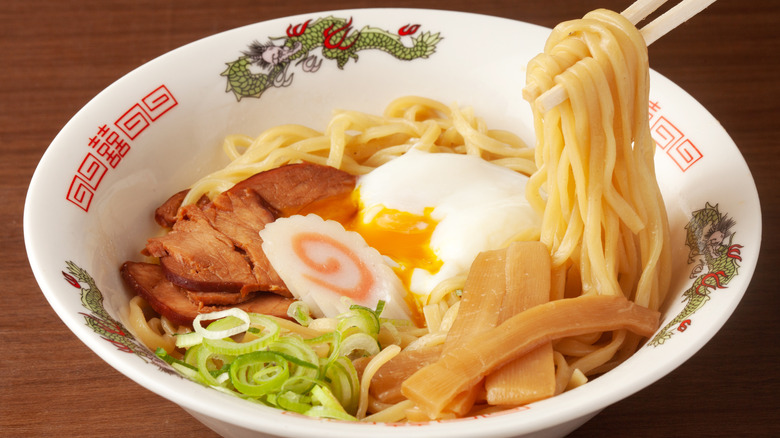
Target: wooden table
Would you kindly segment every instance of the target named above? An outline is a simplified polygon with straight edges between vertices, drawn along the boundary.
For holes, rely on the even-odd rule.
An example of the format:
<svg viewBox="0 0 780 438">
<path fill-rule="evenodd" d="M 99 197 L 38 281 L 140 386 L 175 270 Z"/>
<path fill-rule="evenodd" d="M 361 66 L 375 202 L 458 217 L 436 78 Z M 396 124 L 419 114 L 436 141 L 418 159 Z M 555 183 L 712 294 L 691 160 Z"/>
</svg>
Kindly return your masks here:
<svg viewBox="0 0 780 438">
<path fill-rule="evenodd" d="M 0 9 L 0 134 L 2 185 L 0 274 L 5 311 L 0 312 L 0 436 L 215 436 L 212 432 L 175 405 L 130 381 L 91 352 L 61 323 L 40 292 L 26 258 L 22 234 L 22 210 L 28 182 L 41 155 L 63 124 L 99 91 L 132 69 L 174 48 L 221 31 L 267 19 L 320 10 L 375 6 L 373 2 L 340 0 L 210 1 L 4 0 Z M 720 0 L 695 19 L 655 43 L 650 50 L 651 66 L 687 90 L 716 116 L 735 140 L 755 176 L 763 206 L 765 238 L 757 271 L 744 300 L 719 334 L 683 366 L 654 385 L 609 408 L 572 436 L 780 436 L 779 403 L 778 288 L 772 273 L 780 259 L 775 251 L 780 203 L 776 186 L 780 155 L 776 150 L 780 136 L 780 94 L 776 83 L 780 69 L 780 4 L 774 0 Z M 602 6 L 622 11 L 629 0 L 482 0 L 391 1 L 392 6 L 449 9 L 495 15 L 550 26 Z"/>
</svg>

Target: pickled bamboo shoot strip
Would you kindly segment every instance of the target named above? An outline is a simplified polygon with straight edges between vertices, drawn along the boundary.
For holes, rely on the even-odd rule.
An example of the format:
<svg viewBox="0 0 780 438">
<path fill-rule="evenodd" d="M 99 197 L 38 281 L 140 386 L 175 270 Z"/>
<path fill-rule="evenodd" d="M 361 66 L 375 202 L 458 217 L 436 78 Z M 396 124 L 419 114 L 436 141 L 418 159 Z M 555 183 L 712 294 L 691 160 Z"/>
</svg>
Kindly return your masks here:
<svg viewBox="0 0 780 438">
<path fill-rule="evenodd" d="M 498 325 L 503 302 L 506 294 L 506 249 L 480 252 L 472 264 L 464 288 L 457 315 L 447 336 L 443 350 L 444 354 L 455 349 L 466 341 Z M 482 386 L 476 383 L 457 396 L 445 411 L 454 413 L 458 416 L 463 416 L 471 409 Z"/>
<path fill-rule="evenodd" d="M 514 360 L 486 377 L 485 382 L 488 403 L 492 405 L 522 405 L 555 395 L 556 383 L 552 344 L 547 343 L 525 355 Z M 550 301 L 551 266 L 549 250 L 542 242 L 515 242 L 508 247 L 506 258 L 506 270 L 507 292 L 501 308 L 500 323 L 514 315 L 536 305 Z"/>
<path fill-rule="evenodd" d="M 626 329 L 644 337 L 650 337 L 659 326 L 660 313 L 638 305 L 621 296 L 612 296 L 591 294 L 573 298 L 553 301 L 533 307 L 510 318 L 496 327 L 468 340 L 458 347 L 443 354 L 440 360 L 421 369 L 403 383 L 401 392 L 429 415 L 433 419 L 459 394 L 476 384 L 484 377 L 509 362 L 553 340 L 595 332 Z"/>
</svg>

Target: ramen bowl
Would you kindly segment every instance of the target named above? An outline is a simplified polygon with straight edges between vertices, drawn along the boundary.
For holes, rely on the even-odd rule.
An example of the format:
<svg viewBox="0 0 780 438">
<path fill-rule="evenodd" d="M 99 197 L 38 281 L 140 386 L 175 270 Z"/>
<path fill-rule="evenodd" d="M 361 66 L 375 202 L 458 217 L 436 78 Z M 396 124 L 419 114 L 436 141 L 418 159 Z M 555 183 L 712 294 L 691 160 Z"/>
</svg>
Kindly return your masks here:
<svg viewBox="0 0 780 438">
<path fill-rule="evenodd" d="M 656 143 L 656 170 L 669 215 L 674 269 L 670 298 L 663 309 L 659 331 L 623 364 L 582 386 L 555 397 L 497 413 L 455 420 L 390 424 L 357 423 L 309 418 L 254 404 L 183 379 L 135 338 L 124 321 L 131 293 L 121 280 L 118 267 L 126 260 L 137 260 L 147 237 L 159 233 L 151 212 L 172 194 L 227 163 L 220 144 L 228 133 L 254 136 L 273 126 L 295 123 L 323 131 L 335 108 L 380 114 L 387 104 L 399 96 L 416 95 L 470 107 L 492 128 L 509 130 L 531 145 L 534 137 L 530 107 L 521 97 L 525 65 L 543 46 L 550 29 L 504 19 L 463 13 L 413 9 L 366 9 L 313 13 L 264 22 L 225 32 L 181 47 L 136 69 L 101 92 L 71 119 L 45 152 L 30 184 L 24 216 L 25 240 L 32 269 L 44 295 L 61 319 L 97 355 L 138 384 L 182 407 L 214 431 L 226 436 L 336 437 L 453 437 L 563 436 L 608 406 L 643 389 L 684 363 L 722 328 L 744 294 L 756 264 L 761 236 L 760 206 L 751 174 L 733 142 L 717 121 L 687 93 L 657 73 L 651 72 L 650 126 Z M 344 32 L 371 26 L 387 43 L 358 51 L 335 32 L 295 62 L 289 62 L 296 49 L 283 48 L 286 40 L 326 26 Z M 264 65 L 243 62 L 254 41 L 269 42 Z M 510 48 L 492 43 L 497 40 L 518 42 Z M 414 44 L 424 44 L 427 50 L 412 52 Z"/>
</svg>

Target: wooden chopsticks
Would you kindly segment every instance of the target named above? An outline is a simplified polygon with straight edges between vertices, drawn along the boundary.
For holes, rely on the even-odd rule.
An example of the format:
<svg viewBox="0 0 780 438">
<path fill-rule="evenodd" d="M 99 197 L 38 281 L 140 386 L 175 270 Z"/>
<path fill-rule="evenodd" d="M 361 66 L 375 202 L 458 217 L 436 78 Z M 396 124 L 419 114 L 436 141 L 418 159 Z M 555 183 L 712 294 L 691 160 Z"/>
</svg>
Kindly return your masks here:
<svg viewBox="0 0 780 438">
<path fill-rule="evenodd" d="M 717 0 L 683 0 L 639 30 L 648 46 L 673 29 L 680 25 L 697 14 Z M 535 104 L 541 111 L 545 112 L 565 101 L 568 97 L 565 88 L 559 84 L 541 94 L 536 84 L 529 84 L 523 90 L 523 99 Z M 640 22 L 664 4 L 668 0 L 637 0 L 620 13 L 634 25 Z"/>
</svg>

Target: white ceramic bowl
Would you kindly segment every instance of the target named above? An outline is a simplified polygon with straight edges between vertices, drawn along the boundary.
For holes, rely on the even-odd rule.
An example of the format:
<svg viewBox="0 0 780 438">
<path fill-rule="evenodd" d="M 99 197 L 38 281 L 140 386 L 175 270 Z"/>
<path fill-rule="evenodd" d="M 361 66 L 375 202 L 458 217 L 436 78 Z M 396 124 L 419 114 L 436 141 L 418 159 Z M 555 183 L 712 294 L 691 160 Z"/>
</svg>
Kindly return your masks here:
<svg viewBox="0 0 780 438">
<path fill-rule="evenodd" d="M 257 435 L 300 437 L 490 437 L 526 435 L 561 436 L 578 427 L 605 407 L 638 391 L 675 369 L 702 347 L 726 321 L 746 290 L 760 250 L 761 216 L 757 193 L 748 168 L 731 139 L 714 118 L 690 96 L 657 73 L 651 73 L 651 125 L 658 144 L 656 164 L 672 227 L 675 268 L 672 295 L 657 337 L 618 368 L 577 389 L 528 406 L 485 417 L 411 425 L 355 424 L 306 418 L 255 405 L 206 388 L 175 375 L 119 324 L 130 295 L 120 279 L 118 267 L 126 260 L 137 259 L 140 244 L 157 229 L 149 213 L 169 195 L 226 163 L 219 146 L 224 135 L 231 133 L 254 135 L 274 125 L 296 122 L 322 130 L 334 107 L 378 113 L 395 97 L 414 94 L 473 107 L 492 127 L 514 131 L 530 143 L 533 135 L 530 110 L 521 95 L 527 61 L 541 49 L 550 30 L 516 21 L 462 13 L 409 9 L 370 9 L 314 13 L 255 24 L 206 38 L 173 51 L 133 71 L 92 99 L 60 132 L 42 158 L 29 188 L 24 217 L 25 240 L 33 272 L 47 300 L 70 329 L 101 358 L 137 383 L 183 407 L 214 430 L 226 436 Z M 324 58 L 320 49 L 310 52 L 317 58 L 288 68 L 260 97 L 241 97 L 228 88 L 227 64 L 238 59 L 253 41 L 275 41 L 279 46 L 288 35 L 307 31 L 320 18 L 332 17 L 350 20 L 353 31 L 368 25 L 399 36 L 406 47 L 425 35 L 440 34 L 432 55 L 405 61 L 378 49 L 362 51 L 339 68 L 337 59 Z M 689 263 L 686 225 L 696 216 L 705 227 L 726 215 L 735 221 L 722 241 L 713 246 L 735 271 L 705 264 L 699 272 Z M 347 56 L 346 44 L 330 38 L 334 53 Z"/>
</svg>

